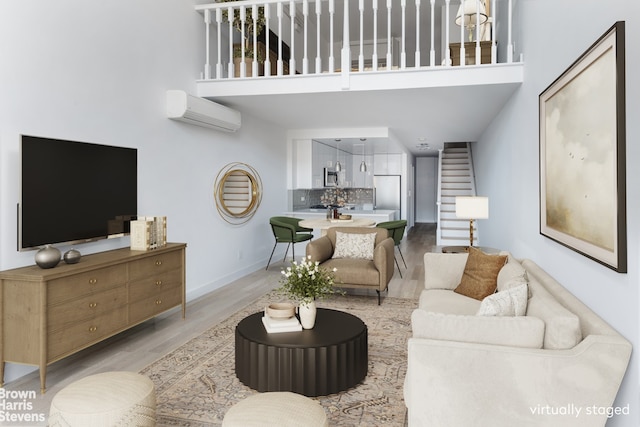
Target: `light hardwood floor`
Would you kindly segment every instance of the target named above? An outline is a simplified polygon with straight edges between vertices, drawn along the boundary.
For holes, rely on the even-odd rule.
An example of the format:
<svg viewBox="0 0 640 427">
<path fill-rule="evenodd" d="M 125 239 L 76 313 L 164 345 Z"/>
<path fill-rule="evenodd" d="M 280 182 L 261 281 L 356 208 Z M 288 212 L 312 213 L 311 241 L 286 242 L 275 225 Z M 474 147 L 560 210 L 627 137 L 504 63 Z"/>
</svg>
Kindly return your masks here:
<svg viewBox="0 0 640 427">
<path fill-rule="evenodd" d="M 29 401 L 32 407 L 30 413 L 44 414 L 48 418 L 50 402 L 57 391 L 75 380 L 97 373 L 115 370 L 139 371 L 149 364 L 220 322 L 277 286 L 282 267 L 288 266 L 290 259 L 283 263 L 281 259 L 273 261 L 267 272 L 261 269 L 187 304 L 187 315 L 185 320 L 181 319 L 180 310 L 176 309 L 144 323 L 49 366 L 47 372 L 47 393 L 39 394 L 39 375 L 37 371 L 4 386 L 6 390 L 24 390 L 37 392 L 37 398 Z M 400 247 L 407 265 L 406 270 L 397 251 L 396 255 L 402 271 L 402 279 L 396 269 L 385 296 L 403 298 L 418 298 L 424 282 L 423 253 L 436 250 L 435 243 L 435 224 L 416 224 L 408 233 Z M 369 291 L 373 299 L 376 291 Z M 347 293 L 356 293 L 354 289 Z"/>
</svg>

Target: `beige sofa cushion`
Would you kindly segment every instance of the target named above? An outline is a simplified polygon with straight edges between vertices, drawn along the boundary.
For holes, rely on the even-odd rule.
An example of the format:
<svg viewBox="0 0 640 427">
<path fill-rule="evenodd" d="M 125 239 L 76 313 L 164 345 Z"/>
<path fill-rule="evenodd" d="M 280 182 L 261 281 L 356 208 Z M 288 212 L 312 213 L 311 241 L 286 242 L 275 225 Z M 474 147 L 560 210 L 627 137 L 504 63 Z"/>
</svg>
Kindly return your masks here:
<svg viewBox="0 0 640 427">
<path fill-rule="evenodd" d="M 418 308 L 430 312 L 448 314 L 475 315 L 480 307 L 480 301 L 466 296 L 455 293 L 450 290 L 438 289 L 424 290 L 420 296 Z"/>
<path fill-rule="evenodd" d="M 497 278 L 497 290 L 498 292 L 506 290 L 524 283 L 528 283 L 528 279 L 526 271 L 522 265 L 516 260 L 512 256 L 508 256 L 507 262 L 499 272 Z"/>
<path fill-rule="evenodd" d="M 425 289 L 446 289 L 453 290 L 459 285 L 464 269 L 468 255 L 467 253 L 430 253 L 426 252 L 424 256 Z"/>
<path fill-rule="evenodd" d="M 499 345 L 512 347 L 533 348 L 542 348 L 544 337 L 544 323 L 538 318 L 522 316 L 518 317 L 491 317 L 468 315 L 458 315 L 428 312 L 421 309 L 417 309 L 412 312 L 412 329 L 414 338 L 424 338 L 438 340 Z"/>
<path fill-rule="evenodd" d="M 545 324 L 544 349 L 569 349 L 575 347 L 582 339 L 582 333 L 578 316 L 571 312 L 559 303 L 537 280 L 530 278 L 529 282 L 529 286 L 532 296 L 529 300 L 526 315 L 540 318 Z"/>
</svg>

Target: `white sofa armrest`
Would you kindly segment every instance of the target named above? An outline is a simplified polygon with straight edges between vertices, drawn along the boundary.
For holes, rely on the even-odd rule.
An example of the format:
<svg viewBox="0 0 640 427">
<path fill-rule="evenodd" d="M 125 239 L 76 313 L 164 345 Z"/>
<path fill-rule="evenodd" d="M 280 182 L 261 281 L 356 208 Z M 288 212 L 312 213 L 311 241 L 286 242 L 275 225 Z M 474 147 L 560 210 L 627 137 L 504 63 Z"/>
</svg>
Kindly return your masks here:
<svg viewBox="0 0 640 427">
<path fill-rule="evenodd" d="M 408 345 L 408 365 L 404 396 L 409 416 L 409 426 L 456 426 L 489 425 L 493 427 L 532 426 L 559 427 L 602 427 L 608 419 L 605 412 L 594 413 L 594 408 L 601 410 L 612 406 L 629 361 L 632 345 L 621 336 L 590 335 L 574 348 L 567 350 L 531 349 L 415 338 L 410 338 Z M 557 415 L 558 410 L 574 411 L 566 415 Z"/>
<path fill-rule="evenodd" d="M 425 278 L 425 289 L 455 289 L 461 281 L 468 255 L 467 253 L 432 253 L 428 252 L 424 254 Z"/>
</svg>

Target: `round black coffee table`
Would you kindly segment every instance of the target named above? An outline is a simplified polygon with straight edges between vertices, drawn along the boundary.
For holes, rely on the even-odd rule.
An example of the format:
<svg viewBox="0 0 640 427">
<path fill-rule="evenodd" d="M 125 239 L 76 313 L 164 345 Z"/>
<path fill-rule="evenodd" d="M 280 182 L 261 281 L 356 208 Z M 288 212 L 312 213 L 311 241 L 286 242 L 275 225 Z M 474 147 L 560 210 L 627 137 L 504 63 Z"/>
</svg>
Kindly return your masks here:
<svg viewBox="0 0 640 427">
<path fill-rule="evenodd" d="M 290 391 L 308 396 L 319 396 L 333 394 L 350 388 L 358 384 L 366 377 L 368 368 L 368 344 L 367 327 L 361 319 L 345 312 L 318 308 L 314 329 L 295 332 L 267 333 L 261 319 L 264 313 L 260 312 L 251 315 L 240 321 L 236 328 L 235 337 L 235 368 L 238 379 L 247 386 L 260 392 L 271 391 Z"/>
</svg>

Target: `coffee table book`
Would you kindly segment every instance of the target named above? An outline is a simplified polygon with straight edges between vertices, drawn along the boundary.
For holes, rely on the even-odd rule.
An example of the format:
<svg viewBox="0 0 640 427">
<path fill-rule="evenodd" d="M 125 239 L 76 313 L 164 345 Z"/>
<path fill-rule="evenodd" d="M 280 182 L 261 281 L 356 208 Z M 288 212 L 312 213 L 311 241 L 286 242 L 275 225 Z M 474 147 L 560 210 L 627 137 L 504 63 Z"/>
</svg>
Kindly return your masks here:
<svg viewBox="0 0 640 427">
<path fill-rule="evenodd" d="M 302 331 L 302 327 L 299 321 L 295 316 L 290 318 L 283 319 L 277 318 L 272 318 L 265 314 L 262 318 L 262 321 L 267 332 L 270 333 L 278 333 L 287 332 Z"/>
</svg>

